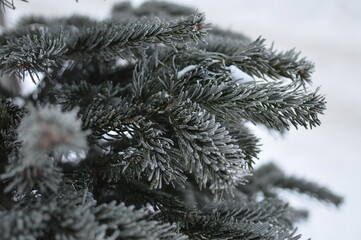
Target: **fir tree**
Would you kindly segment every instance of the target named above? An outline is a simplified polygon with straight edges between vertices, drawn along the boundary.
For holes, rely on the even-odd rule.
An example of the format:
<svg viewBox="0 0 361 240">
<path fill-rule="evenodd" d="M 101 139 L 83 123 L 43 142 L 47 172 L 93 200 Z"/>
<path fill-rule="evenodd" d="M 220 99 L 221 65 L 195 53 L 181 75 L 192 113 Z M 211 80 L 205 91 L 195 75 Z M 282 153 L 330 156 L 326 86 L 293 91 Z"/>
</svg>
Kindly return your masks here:
<svg viewBox="0 0 361 240">
<path fill-rule="evenodd" d="M 37 85 L 35 92 L 29 96 L 17 95 L 2 87 L 0 109 L 0 239 L 54 239 L 58 240 L 85 239 L 273 239 L 300 239 L 294 224 L 308 215 L 306 211 L 293 208 L 279 196 L 279 189 L 294 191 L 337 206 L 342 202 L 341 198 L 322 186 L 283 173 L 277 166 L 271 164 L 252 170 L 260 149 L 259 139 L 248 129 L 250 123 L 283 132 L 293 127 L 311 128 L 320 124 L 319 115 L 325 110 L 325 98 L 317 91 L 309 90 L 314 65 L 294 50 L 283 52 L 267 47 L 263 38 L 252 40 L 241 34 L 223 30 L 206 23 L 204 15 L 189 8 L 168 3 L 152 1 L 135 8 L 127 1 L 114 6 L 110 18 L 100 22 L 81 16 L 58 18 L 29 17 L 21 19 L 15 28 L 3 32 L 0 37 L 0 66 L 2 77 L 15 76 L 21 79 L 29 75 Z M 13 2 L 1 0 L 3 7 L 13 7 Z"/>
</svg>

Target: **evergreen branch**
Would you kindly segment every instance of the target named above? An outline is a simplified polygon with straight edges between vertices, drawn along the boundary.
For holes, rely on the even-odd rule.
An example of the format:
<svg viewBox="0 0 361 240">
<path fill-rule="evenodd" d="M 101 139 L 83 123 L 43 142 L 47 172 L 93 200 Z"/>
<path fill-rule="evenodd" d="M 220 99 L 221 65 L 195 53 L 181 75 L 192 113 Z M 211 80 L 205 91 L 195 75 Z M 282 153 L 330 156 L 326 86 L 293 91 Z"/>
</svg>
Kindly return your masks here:
<svg viewBox="0 0 361 240">
<path fill-rule="evenodd" d="M 5 45 L 0 48 L 0 69 L 5 73 L 14 73 L 22 75 L 27 71 L 30 73 L 43 72 L 47 72 L 48 68 L 60 65 L 62 61 L 62 56 L 67 52 L 64 33 L 61 32 L 48 34 L 43 31 L 39 31 L 37 36 L 36 34 L 27 35 L 23 37 L 9 39 Z"/>
<path fill-rule="evenodd" d="M 317 114 L 322 114 L 325 107 L 325 102 L 324 97 L 317 94 L 317 92 L 305 94 L 303 91 L 296 88 L 292 85 L 283 85 L 278 82 L 271 82 L 269 83 L 258 83 L 255 85 L 243 84 L 239 85 L 235 84 L 208 85 L 204 87 L 199 86 L 195 86 L 187 91 L 180 94 L 181 99 L 189 98 L 193 101 L 198 102 L 208 110 L 226 121 L 229 120 L 242 123 L 240 119 L 245 119 L 255 123 L 262 123 L 270 127 L 280 130 L 284 128 L 289 129 L 291 124 L 295 127 L 302 126 L 306 128 L 311 128 L 320 124 Z"/>
<path fill-rule="evenodd" d="M 209 187 L 212 191 L 228 189 L 242 182 L 244 177 L 248 174 L 244 167 L 245 163 L 244 156 L 241 150 L 229 133 L 221 124 L 215 121 L 215 117 L 199 107 L 199 105 L 190 103 L 186 105 L 176 107 L 170 114 L 170 120 L 174 128 L 178 142 L 179 147 L 185 157 L 185 162 L 186 166 L 190 172 L 194 172 L 195 177 L 200 187 L 203 188 L 207 186 L 207 183 L 211 183 Z"/>
<path fill-rule="evenodd" d="M 102 178 L 110 182 L 118 182 L 124 178 L 128 180 L 146 178 L 150 183 L 150 189 L 157 188 L 161 188 L 165 185 L 171 184 L 174 186 L 183 186 L 186 179 L 179 161 L 180 156 L 173 146 L 173 141 L 168 138 L 163 136 L 164 132 L 160 130 L 151 122 L 146 122 L 140 121 L 130 126 L 127 130 L 123 132 L 116 148 L 111 149 L 111 153 L 105 155 L 104 157 L 108 163 L 101 166 L 103 170 Z"/>
<path fill-rule="evenodd" d="M 202 62 L 197 65 L 190 65 L 191 70 L 188 71 L 184 70 L 178 71 L 178 77 L 171 75 L 159 78 L 163 85 L 160 89 L 174 95 L 178 102 L 186 101 L 190 100 L 199 104 L 208 111 L 214 114 L 220 119 L 225 122 L 234 122 L 242 124 L 244 119 L 256 123 L 261 123 L 267 126 L 278 130 L 289 129 L 291 125 L 296 127 L 300 126 L 312 128 L 320 124 L 317 114 L 322 114 L 325 108 L 325 102 L 324 97 L 318 94 L 318 90 L 312 93 L 308 93 L 306 89 L 301 89 L 295 84 L 285 84 L 279 81 L 273 82 L 258 82 L 255 84 L 243 83 L 236 79 L 230 76 L 229 70 L 221 68 L 219 73 L 214 72 L 215 59 L 211 58 Z"/>
<path fill-rule="evenodd" d="M 0 230 L 2 239 L 5 240 L 22 239 L 35 240 L 39 239 L 44 236 L 44 232 L 47 227 L 47 224 L 51 216 L 47 212 L 48 206 L 42 206 L 36 209 L 13 210 L 8 212 L 0 212 L 0 219 L 2 220 L 0 226 Z"/>
<path fill-rule="evenodd" d="M 268 234 L 268 238 L 259 238 L 262 239 L 277 239 L 278 234 L 283 231 L 279 239 L 288 239 L 282 237 L 282 234 L 291 236 L 292 232 L 291 219 L 293 210 L 280 200 L 276 199 L 269 199 L 259 202 L 238 202 L 239 200 L 229 200 L 224 199 L 218 202 L 202 203 L 198 206 L 189 201 L 189 186 L 185 189 L 187 192 L 184 196 L 188 201 L 184 202 L 178 200 L 179 195 L 173 191 L 169 193 L 163 189 L 161 190 L 151 190 L 145 185 L 137 181 L 131 181 L 128 186 L 119 186 L 120 190 L 119 195 L 131 202 L 136 202 L 140 205 L 144 205 L 148 202 L 155 208 L 161 211 L 158 216 L 166 221 L 176 221 L 181 228 L 180 231 L 187 235 L 192 239 L 243 239 L 242 236 L 246 239 L 255 239 L 263 234 Z M 198 192 L 203 200 L 205 192 Z M 259 230 L 260 225 L 267 229 Z M 294 236 L 296 240 L 299 236 Z"/>
<path fill-rule="evenodd" d="M 68 59 L 73 60 L 81 60 L 85 55 L 88 59 L 94 57 L 103 61 L 109 61 L 118 58 L 129 59 L 145 56 L 145 51 L 150 44 L 161 43 L 173 46 L 175 42 L 185 42 L 185 38 L 189 38 L 195 41 L 202 40 L 205 33 L 204 27 L 204 15 L 197 13 L 186 18 L 173 21 L 167 21 L 155 20 L 157 21 L 131 22 L 126 25 L 102 24 L 92 28 L 88 27 L 79 30 L 78 34 L 58 32 L 53 33 L 51 32 L 39 31 L 38 34 L 29 34 L 25 36 L 8 40 L 6 44 L 0 50 L 0 68 L 7 73 L 15 72 L 21 74 L 27 71 L 31 73 L 40 72 L 47 72 L 48 67 L 55 67 L 60 64 L 64 60 Z"/>
<path fill-rule="evenodd" d="M 124 124 L 128 124 L 133 121 L 129 120 L 133 117 L 135 111 L 132 103 L 128 100 L 122 97 L 126 88 L 121 88 L 118 84 L 114 84 L 111 82 L 104 82 L 99 85 L 93 85 L 84 81 L 78 83 L 68 84 L 63 84 L 61 88 L 51 90 L 49 95 L 64 106 L 64 109 L 80 108 L 79 113 L 82 119 L 82 129 L 91 129 L 93 138 L 99 138 L 111 131 L 120 132 L 118 131 L 122 126 Z"/>
<path fill-rule="evenodd" d="M 259 191 L 263 192 L 267 196 L 272 196 L 274 197 L 278 194 L 273 190 L 278 189 L 282 189 L 294 191 L 305 194 L 318 200 L 338 206 L 342 203 L 343 199 L 339 196 L 328 189 L 319 185 L 315 183 L 304 180 L 296 177 L 290 176 L 286 176 L 278 167 L 273 164 L 266 164 L 261 167 L 255 171 L 253 176 L 249 179 L 249 183 L 245 186 L 240 187 L 241 191 L 248 193 L 250 195 L 254 195 Z"/>
<path fill-rule="evenodd" d="M 131 111 L 131 106 L 128 101 L 124 99 L 119 99 L 118 105 L 106 103 L 100 99 L 94 99 L 94 101 L 81 111 L 83 124 L 83 129 L 91 129 L 93 137 L 97 138 L 101 137 L 111 131 L 120 132 L 119 130 L 125 119 L 128 119 L 129 114 L 132 110 Z"/>
<path fill-rule="evenodd" d="M 161 216 L 169 221 L 177 221 L 181 227 L 181 231 L 192 239 L 259 239 L 286 239 L 297 239 L 300 237 L 293 235 L 291 219 L 294 210 L 290 208 L 286 204 L 277 199 L 270 199 L 257 203 L 239 203 L 238 200 L 228 201 L 224 199 L 218 202 L 214 202 L 199 206 L 200 209 L 196 208 L 189 201 L 184 207 L 184 203 L 177 201 L 174 196 L 157 190 L 150 193 L 146 194 L 150 202 L 154 203 L 161 211 Z M 260 225 L 265 228 L 260 230 Z M 135 189 L 139 193 L 138 187 Z M 204 193 L 200 193 L 204 198 Z"/>
<path fill-rule="evenodd" d="M 48 223 L 50 225 L 45 234 L 45 236 L 54 236 L 55 239 L 100 239 L 106 236 L 105 229 L 107 228 L 99 223 L 94 215 L 94 202 L 86 201 L 83 196 L 75 192 L 65 191 L 65 193 L 70 194 L 62 197 L 58 197 L 54 202 L 48 203 L 49 207 L 48 211 L 51 217 Z"/>
<path fill-rule="evenodd" d="M 300 178 L 289 176 L 282 176 L 284 177 L 280 177 L 274 182 L 274 186 L 279 188 L 298 192 L 304 194 L 305 194 L 318 200 L 321 201 L 328 203 L 335 204 L 333 205 L 338 206 L 343 202 L 343 198 L 338 195 L 335 194 L 328 189 L 313 182 L 308 181 Z"/>
<path fill-rule="evenodd" d="M 23 117 L 25 113 L 25 110 L 21 109 L 10 100 L 0 99 L 0 129 L 3 130 L 7 130 L 11 128 L 15 130 Z"/>
<path fill-rule="evenodd" d="M 6 192 L 11 192 L 15 190 L 19 196 L 28 194 L 31 191 L 35 189 L 40 193 L 45 196 L 51 193 L 55 193 L 58 189 L 61 181 L 61 173 L 60 169 L 55 166 L 52 159 L 43 157 L 42 159 L 34 159 L 30 162 L 22 160 L 12 159 L 15 163 L 10 164 L 6 170 L 6 173 L 0 175 L 0 179 L 5 181 L 7 184 L 4 190 Z"/>
<path fill-rule="evenodd" d="M 150 189 L 148 184 L 146 183 L 134 180 L 130 180 L 125 182 L 128 184 L 118 184 L 116 189 L 120 201 L 124 201 L 125 203 L 130 202 L 134 203 L 137 206 L 143 206 L 149 204 L 156 210 L 161 211 L 155 217 L 155 219 L 158 219 L 164 222 L 176 222 L 178 226 L 182 227 L 186 226 L 188 221 L 187 217 L 191 214 L 201 214 L 201 212 L 196 206 L 184 201 L 180 200 L 179 189 L 185 190 L 185 188 L 177 188 L 169 187 L 171 188 L 164 187 L 161 189 Z"/>
<path fill-rule="evenodd" d="M 25 113 L 25 111 L 21 109 L 9 100 L 0 99 L 0 212 L 2 208 L 7 209 L 11 208 L 14 202 L 10 193 L 5 193 L 5 189 L 7 186 L 7 181 L 2 179 L 2 174 L 6 174 L 7 166 L 9 162 L 10 154 L 18 150 L 20 145 L 17 141 L 17 129 L 19 124 Z"/>
<path fill-rule="evenodd" d="M 174 149 L 172 152 L 172 145 L 174 145 L 172 140 L 161 135 L 165 133 L 158 129 L 150 122 L 142 124 L 141 129 L 135 128 L 135 132 L 139 134 L 133 136 L 139 139 L 140 149 L 141 153 L 144 159 L 141 164 L 141 169 L 148 169 L 146 176 L 148 176 L 148 181 L 151 181 L 151 188 L 161 188 L 164 183 L 168 185 L 170 182 L 174 187 L 174 182 L 183 187 L 186 178 L 183 174 L 181 168 L 177 165 L 181 165 L 178 161 L 179 156 L 174 156 Z"/>
<path fill-rule="evenodd" d="M 132 84 L 132 89 L 133 95 L 135 100 L 139 102 L 149 102 L 152 97 L 156 92 L 158 90 L 156 87 L 157 83 L 152 76 L 155 72 L 155 67 L 153 64 L 153 57 L 148 60 L 146 59 L 142 61 L 141 61 L 136 65 L 133 73 Z"/>
<path fill-rule="evenodd" d="M 23 209 L 16 209 L 6 212 L 0 213 L 0 218 L 5 221 L 0 224 L 0 231 L 4 240 L 17 239 L 28 239 L 35 240 L 40 238 L 49 239 L 53 236 L 56 239 L 116 239 L 123 240 L 128 239 L 151 240 L 162 239 L 166 240 L 187 239 L 186 236 L 179 233 L 177 228 L 174 224 L 164 223 L 154 220 L 154 213 L 152 214 L 145 208 L 137 210 L 132 206 L 125 206 L 124 203 L 117 204 L 113 202 L 96 206 L 94 200 L 84 202 L 83 196 L 67 190 L 63 193 L 72 194 L 59 197 L 52 202 L 43 202 L 38 199 L 31 204 L 26 205 Z"/>
<path fill-rule="evenodd" d="M 101 56 L 105 59 L 112 58 L 117 55 L 122 58 L 126 59 L 131 58 L 137 58 L 140 56 L 145 56 L 144 51 L 150 44 L 157 43 L 161 43 L 171 45 L 175 42 L 185 42 L 184 38 L 188 37 L 196 41 L 201 40 L 206 31 L 197 27 L 204 24 L 204 14 L 193 14 L 185 19 L 181 19 L 174 21 L 162 21 L 158 19 L 154 19 L 142 22 L 130 23 L 124 26 L 110 26 L 106 25 L 93 28 L 87 28 L 79 34 L 73 44 L 71 44 L 67 55 L 71 55 L 84 52 L 98 58 Z"/>
<path fill-rule="evenodd" d="M 217 213 L 212 214 L 214 215 L 201 217 L 197 219 L 191 224 L 187 230 L 190 236 L 194 239 L 223 239 L 227 240 L 236 239 L 249 240 L 258 239 L 281 240 L 296 240 L 300 238 L 300 234 L 295 236 L 295 231 L 293 231 L 275 226 L 269 223 L 257 222 L 251 222 L 247 220 L 235 220 L 233 217 L 229 216 L 224 217 Z"/>
<path fill-rule="evenodd" d="M 252 76 L 263 78 L 267 76 L 273 79 L 278 79 L 281 77 L 285 77 L 302 84 L 311 83 L 311 76 L 314 67 L 313 64 L 304 58 L 299 58 L 300 53 L 295 51 L 294 49 L 284 52 L 278 52 L 272 48 L 266 48 L 264 44 L 265 40 L 260 38 L 250 43 L 244 40 L 225 40 L 219 37 L 211 37 L 207 39 L 208 44 L 203 47 L 202 50 L 198 50 L 195 55 L 193 50 L 188 58 L 198 59 L 197 61 L 208 58 L 216 59 L 229 65 L 234 65 L 243 71 Z"/>
<path fill-rule="evenodd" d="M 291 230 L 293 225 L 295 210 L 288 206 L 289 205 L 280 200 L 275 198 L 271 198 L 269 199 L 265 199 L 261 201 L 252 201 L 245 203 L 240 203 L 234 200 L 226 201 L 218 203 L 213 203 L 206 205 L 203 211 L 206 212 L 216 212 L 220 214 L 224 217 L 232 217 L 236 220 L 245 220 L 256 223 L 259 222 L 268 223 L 271 225 Z"/>
<path fill-rule="evenodd" d="M 151 188 L 159 188 L 164 184 L 170 184 L 168 183 L 183 185 L 185 178 L 177 162 L 177 157 L 171 149 L 172 142 L 170 139 L 162 137 L 162 131 L 156 129 L 147 123 L 145 125 L 141 123 L 140 119 L 130 118 L 128 112 L 129 106 L 125 100 L 120 99 L 116 100 L 118 93 L 114 92 L 106 91 L 104 96 L 99 90 L 94 91 L 94 89 L 102 89 L 102 87 L 91 87 L 87 84 L 80 84 L 70 88 L 66 86 L 65 90 L 60 97 L 64 99 L 63 103 L 78 101 L 78 99 L 71 100 L 73 95 L 78 96 L 81 92 L 87 95 L 80 100 L 84 102 L 78 102 L 79 106 L 89 105 L 84 109 L 80 111 L 83 119 L 83 128 L 90 128 L 93 132 L 93 137 L 101 137 L 107 134 L 111 131 L 116 132 L 120 138 L 133 143 L 132 147 L 127 146 L 117 149 L 118 154 L 108 154 L 104 156 L 113 160 L 109 164 L 102 167 L 104 172 L 103 176 L 108 181 L 119 181 L 123 175 L 133 178 L 135 177 L 139 179 L 143 176 L 147 176 L 148 180 L 152 182 Z M 92 92 L 97 95 L 95 100 L 90 105 L 89 101 L 92 97 Z M 111 87 L 108 83 L 104 87 Z M 104 102 L 111 102 L 111 105 Z"/>
<path fill-rule="evenodd" d="M 96 207 L 94 214 L 99 223 L 107 226 L 107 231 L 114 231 L 113 237 L 117 237 L 116 239 L 124 240 L 129 239 L 172 239 L 176 240 L 181 239 L 188 239 L 185 235 L 178 233 L 176 226 L 166 223 L 161 223 L 155 220 L 152 220 L 146 207 L 135 211 L 134 206 L 127 207 L 123 204 L 116 205 L 115 201 L 108 204 L 103 204 Z"/>
<path fill-rule="evenodd" d="M 258 157 L 260 151 L 259 147 L 260 147 L 259 141 L 261 141 L 253 134 L 251 132 L 245 125 L 235 124 L 225 124 L 225 125 L 231 136 L 233 136 L 237 143 L 240 147 L 241 148 L 244 155 L 249 169 L 253 169 L 254 162 Z"/>
</svg>

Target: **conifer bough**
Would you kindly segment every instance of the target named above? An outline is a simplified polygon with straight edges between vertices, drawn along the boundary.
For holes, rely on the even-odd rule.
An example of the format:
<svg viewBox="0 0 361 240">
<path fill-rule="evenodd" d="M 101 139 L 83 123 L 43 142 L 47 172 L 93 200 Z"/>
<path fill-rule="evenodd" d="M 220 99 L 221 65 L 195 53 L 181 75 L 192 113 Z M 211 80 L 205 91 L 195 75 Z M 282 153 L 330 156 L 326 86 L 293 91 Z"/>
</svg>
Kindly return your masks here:
<svg viewBox="0 0 361 240">
<path fill-rule="evenodd" d="M 323 187 L 297 177 L 288 176 L 272 163 L 253 170 L 260 148 L 259 139 L 247 128 L 250 123 L 283 132 L 293 127 L 313 128 L 320 124 L 319 116 L 325 110 L 325 98 L 317 91 L 308 90 L 314 65 L 294 50 L 279 52 L 266 46 L 264 39 L 259 38 L 253 41 L 241 34 L 210 27 L 203 14 L 186 7 L 159 1 L 149 1 L 135 9 L 129 2 L 122 2 L 114 6 L 110 18 L 100 22 L 81 16 L 58 18 L 29 17 L 21 19 L 16 27 L 0 34 L 0 70 L 3 76 L 11 74 L 23 77 L 30 75 L 37 84 L 36 90 L 29 96 L 15 96 L 1 88 L 0 96 L 0 239 L 62 240 L 81 239 L 242 239 L 292 240 L 302 237 L 295 230 L 294 224 L 308 215 L 305 210 L 294 208 L 280 198 L 278 189 L 294 191 L 337 206 L 342 202 L 342 198 Z M 0 1 L 3 6 L 13 8 L 13 1 Z"/>
</svg>

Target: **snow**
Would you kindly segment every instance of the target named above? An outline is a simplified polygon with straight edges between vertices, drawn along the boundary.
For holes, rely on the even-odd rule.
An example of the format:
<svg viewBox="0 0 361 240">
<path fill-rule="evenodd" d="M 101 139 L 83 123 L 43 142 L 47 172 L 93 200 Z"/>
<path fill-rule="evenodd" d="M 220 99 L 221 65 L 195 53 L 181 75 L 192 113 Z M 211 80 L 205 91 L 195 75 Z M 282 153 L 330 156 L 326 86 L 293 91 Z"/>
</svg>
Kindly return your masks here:
<svg viewBox="0 0 361 240">
<path fill-rule="evenodd" d="M 199 66 L 197 65 L 190 65 L 186 67 L 181 70 L 177 73 L 177 77 L 178 79 L 182 77 L 182 76 L 188 72 L 197 68 Z"/>
<path fill-rule="evenodd" d="M 236 66 L 234 65 L 232 65 L 225 68 L 230 71 L 231 76 L 233 80 L 238 82 L 240 84 L 251 82 L 254 82 L 255 80 L 255 79 L 246 73 L 241 70 Z M 185 75 L 186 73 L 195 69 L 199 66 L 197 65 L 189 65 L 184 68 L 177 73 L 177 77 L 178 79 Z M 216 63 L 220 61 L 218 60 L 212 60 L 211 64 L 212 63 Z"/>
<path fill-rule="evenodd" d="M 229 70 L 231 74 L 232 79 L 238 83 L 241 84 L 250 82 L 254 82 L 255 80 L 251 76 L 244 72 L 234 65 L 232 65 L 226 68 L 229 69 Z"/>
</svg>

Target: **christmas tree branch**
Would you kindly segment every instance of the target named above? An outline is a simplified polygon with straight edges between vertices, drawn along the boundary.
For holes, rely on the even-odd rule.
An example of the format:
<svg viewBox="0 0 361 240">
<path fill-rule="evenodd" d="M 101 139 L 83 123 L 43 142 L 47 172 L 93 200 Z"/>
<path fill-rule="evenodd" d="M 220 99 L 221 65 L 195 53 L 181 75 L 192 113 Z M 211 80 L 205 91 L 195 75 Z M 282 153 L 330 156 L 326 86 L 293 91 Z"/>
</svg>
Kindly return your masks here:
<svg viewBox="0 0 361 240">
<path fill-rule="evenodd" d="M 207 58 L 211 58 L 220 62 L 225 62 L 226 66 L 234 65 L 251 76 L 262 78 L 268 77 L 272 79 L 278 79 L 282 77 L 288 78 L 294 81 L 302 84 L 311 83 L 311 76 L 314 67 L 313 64 L 304 58 L 299 59 L 300 54 L 293 49 L 285 52 L 278 52 L 272 48 L 266 48 L 264 39 L 260 38 L 250 43 L 246 40 L 235 40 L 231 39 L 226 41 L 220 37 L 211 37 L 206 39 L 208 44 L 203 47 L 195 54 L 190 55 L 189 58 L 196 58 L 198 62 Z"/>
<path fill-rule="evenodd" d="M 209 182 L 209 187 L 212 191 L 219 190 L 225 190 L 243 182 L 243 178 L 249 173 L 244 169 L 245 163 L 244 156 L 242 151 L 228 132 L 221 124 L 215 121 L 215 117 L 202 109 L 196 104 L 189 103 L 183 106 L 176 106 L 170 113 L 170 120 L 174 128 L 178 140 L 178 144 L 182 154 L 186 156 L 184 160 L 190 172 L 196 173 L 195 176 L 200 188 L 205 188 Z"/>
<path fill-rule="evenodd" d="M 185 42 L 187 38 L 194 40 L 194 41 L 203 40 L 202 36 L 206 33 L 204 29 L 204 15 L 197 13 L 186 18 L 173 21 L 163 21 L 151 18 L 156 21 L 144 20 L 141 22 L 132 22 L 126 25 L 103 24 L 99 24 L 95 27 L 87 27 L 80 29 L 78 33 L 74 35 L 71 31 L 66 29 L 55 32 L 47 32 L 40 30 L 24 36 L 15 38 L 10 38 L 4 46 L 0 50 L 0 69 L 7 73 L 15 72 L 20 75 L 26 72 L 34 73 L 39 72 L 47 72 L 48 68 L 63 64 L 64 60 L 74 60 L 78 61 L 85 57 L 88 59 L 94 57 L 100 60 L 112 60 L 118 58 L 130 59 L 144 56 L 146 49 L 152 44 L 161 43 L 173 46 L 178 42 Z"/>
</svg>

